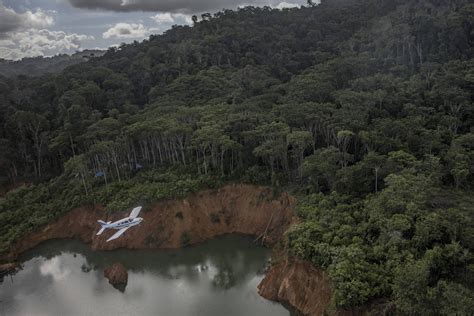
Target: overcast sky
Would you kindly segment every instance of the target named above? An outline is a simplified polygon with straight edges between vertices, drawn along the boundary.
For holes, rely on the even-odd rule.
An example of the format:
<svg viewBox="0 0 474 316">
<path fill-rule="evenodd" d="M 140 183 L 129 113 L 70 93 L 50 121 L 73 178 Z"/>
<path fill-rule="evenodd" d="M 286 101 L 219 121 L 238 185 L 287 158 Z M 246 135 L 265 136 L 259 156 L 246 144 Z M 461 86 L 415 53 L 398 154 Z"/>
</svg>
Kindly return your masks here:
<svg viewBox="0 0 474 316">
<path fill-rule="evenodd" d="M 239 6 L 248 5 L 262 6 L 267 5 L 278 8 L 299 6 L 306 3 L 306 0 L 157 0 L 0 0 L 0 58 L 17 60 L 24 57 L 41 56 L 50 56 L 60 53 L 71 53 L 78 50 L 98 48 L 102 49 L 125 42 L 139 41 L 145 39 L 151 34 L 160 34 L 175 24 L 191 24 L 191 15 L 206 12 L 213 13 L 222 9 L 235 9 Z"/>
</svg>

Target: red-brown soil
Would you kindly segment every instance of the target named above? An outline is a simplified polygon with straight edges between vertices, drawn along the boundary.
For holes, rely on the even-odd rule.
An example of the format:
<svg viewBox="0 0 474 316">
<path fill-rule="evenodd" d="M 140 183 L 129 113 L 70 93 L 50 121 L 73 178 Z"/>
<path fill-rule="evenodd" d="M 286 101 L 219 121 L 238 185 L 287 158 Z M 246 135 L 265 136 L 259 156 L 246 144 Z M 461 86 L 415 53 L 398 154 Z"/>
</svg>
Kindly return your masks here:
<svg viewBox="0 0 474 316">
<path fill-rule="evenodd" d="M 94 250 L 109 250 L 121 248 L 134 249 L 154 248 L 159 249 L 179 248 L 185 245 L 198 243 L 225 234 L 238 234 L 253 235 L 266 245 L 271 246 L 281 239 L 286 230 L 298 220 L 293 211 L 296 200 L 285 192 L 275 197 L 271 188 L 239 184 L 233 184 L 214 190 L 207 190 L 192 194 L 184 200 L 171 200 L 158 202 L 143 209 L 140 215 L 144 220 L 140 225 L 129 229 L 119 238 L 108 243 L 105 242 L 116 230 L 107 230 L 101 235 L 96 235 L 100 227 L 96 220 L 113 221 L 128 216 L 130 210 L 108 214 L 103 206 L 77 208 L 67 213 L 58 220 L 27 236 L 17 242 L 6 259 L 13 261 L 23 252 L 49 239 L 70 238 L 77 238 L 90 245 Z M 305 315 L 322 315 L 330 302 L 331 294 L 331 286 L 327 275 L 307 262 L 289 257 L 283 254 L 277 263 L 273 265 L 259 286 L 259 293 L 265 298 L 291 305 Z"/>
<path fill-rule="evenodd" d="M 196 193 L 183 200 L 162 201 L 143 209 L 140 215 L 144 220 L 140 225 L 131 228 L 119 238 L 110 242 L 106 243 L 107 238 L 113 234 L 116 230 L 107 230 L 101 235 L 96 235 L 100 227 L 96 220 L 113 221 L 128 216 L 129 210 L 108 215 L 102 206 L 76 208 L 66 214 L 58 220 L 27 236 L 17 242 L 10 252 L 9 259 L 13 260 L 21 253 L 46 240 L 62 238 L 78 238 L 87 243 L 95 250 L 110 250 L 120 248 L 134 249 L 155 248 L 178 248 L 186 244 L 195 244 L 225 234 L 237 233 L 258 236 L 266 245 L 271 245 L 280 239 L 283 234 L 295 220 L 293 209 L 296 200 L 285 192 L 274 198 L 271 189 L 262 186 L 240 185 L 228 185 L 216 190 L 207 190 Z"/>
<path fill-rule="evenodd" d="M 315 268 L 311 263 L 294 258 L 285 256 L 277 263 L 272 266 L 258 287 L 258 291 L 260 295 L 268 299 L 281 302 L 296 307 L 301 314 L 306 315 L 323 315 L 331 299 L 331 291 L 330 282 L 327 274 L 320 270 Z"/>
</svg>

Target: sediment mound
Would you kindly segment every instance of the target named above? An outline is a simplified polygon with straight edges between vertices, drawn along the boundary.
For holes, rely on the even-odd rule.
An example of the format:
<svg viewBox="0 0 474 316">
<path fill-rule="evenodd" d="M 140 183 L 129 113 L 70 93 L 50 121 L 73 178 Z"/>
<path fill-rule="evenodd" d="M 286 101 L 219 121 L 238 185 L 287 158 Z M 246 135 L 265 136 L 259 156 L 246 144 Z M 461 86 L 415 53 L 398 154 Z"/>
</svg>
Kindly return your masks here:
<svg viewBox="0 0 474 316">
<path fill-rule="evenodd" d="M 128 282 L 128 274 L 124 266 L 120 263 L 115 263 L 105 269 L 104 270 L 104 276 L 108 279 L 110 284 L 111 284 L 116 288 L 123 292 Z"/>
</svg>

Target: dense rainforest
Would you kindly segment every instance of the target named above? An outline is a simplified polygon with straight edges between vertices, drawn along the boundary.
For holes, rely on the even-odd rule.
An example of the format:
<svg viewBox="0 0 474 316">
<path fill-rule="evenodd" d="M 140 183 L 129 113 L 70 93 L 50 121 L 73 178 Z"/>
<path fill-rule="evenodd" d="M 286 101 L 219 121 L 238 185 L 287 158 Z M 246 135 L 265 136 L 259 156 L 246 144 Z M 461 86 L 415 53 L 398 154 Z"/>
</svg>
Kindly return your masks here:
<svg viewBox="0 0 474 316">
<path fill-rule="evenodd" d="M 469 0 L 325 0 L 299 8 L 278 10 L 267 7 L 249 7 L 193 17 L 194 26 L 176 26 L 161 35 L 108 50 L 104 56 L 69 67 L 59 73 L 35 77 L 0 78 L 0 185 L 8 192 L 0 200 L 0 252 L 5 252 L 14 241 L 76 206 L 102 202 L 111 210 L 124 209 L 140 202 L 145 204 L 233 181 L 271 185 L 276 190 L 288 190 L 298 197 L 298 213 L 302 221 L 286 235 L 287 251 L 328 271 L 334 287 L 333 306 L 343 308 L 367 304 L 389 314 L 470 314 L 474 309 L 474 103 L 474 3 Z"/>
<path fill-rule="evenodd" d="M 102 50 L 85 50 L 80 52 L 77 52 L 71 55 L 61 54 L 50 57 L 28 57 L 17 61 L 0 59 L 0 74 L 4 77 L 15 77 L 20 75 L 37 76 L 43 75 L 47 73 L 56 73 L 62 71 L 67 67 L 73 65 L 87 61 L 93 58 L 99 57 L 106 53 Z"/>
</svg>

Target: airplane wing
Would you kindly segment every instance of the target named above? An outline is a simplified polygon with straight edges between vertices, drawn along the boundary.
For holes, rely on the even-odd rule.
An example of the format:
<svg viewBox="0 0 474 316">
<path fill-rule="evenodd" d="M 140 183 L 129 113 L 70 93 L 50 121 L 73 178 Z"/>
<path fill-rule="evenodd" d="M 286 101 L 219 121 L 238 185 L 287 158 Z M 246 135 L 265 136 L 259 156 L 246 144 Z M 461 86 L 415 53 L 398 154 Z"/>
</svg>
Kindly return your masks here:
<svg viewBox="0 0 474 316">
<path fill-rule="evenodd" d="M 137 217 L 140 212 L 142 207 L 140 205 L 139 207 L 135 207 L 131 212 L 129 216 L 129 218 L 133 218 L 132 219 Z"/>
<path fill-rule="evenodd" d="M 106 242 L 108 242 L 112 240 L 116 239 L 122 235 L 125 231 L 131 227 L 132 226 L 127 226 L 129 227 L 125 227 L 119 230 L 113 235 L 108 239 L 107 240 Z"/>
</svg>

